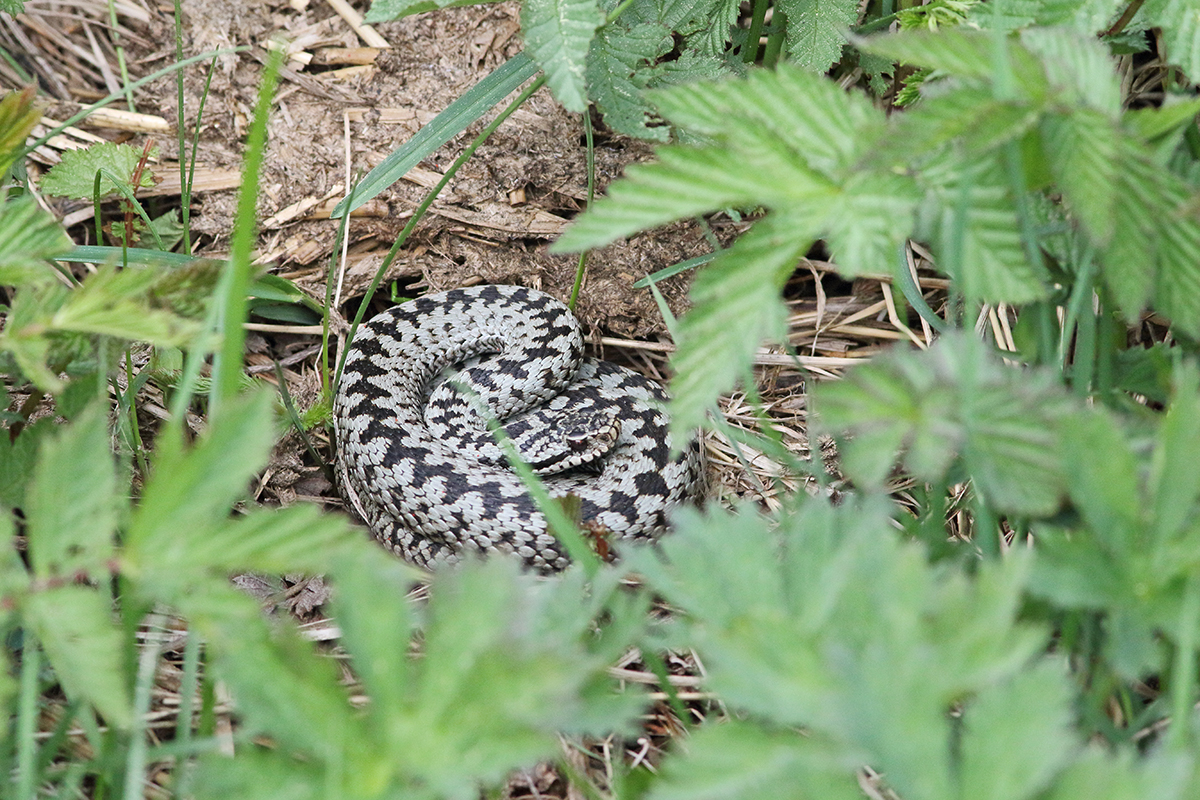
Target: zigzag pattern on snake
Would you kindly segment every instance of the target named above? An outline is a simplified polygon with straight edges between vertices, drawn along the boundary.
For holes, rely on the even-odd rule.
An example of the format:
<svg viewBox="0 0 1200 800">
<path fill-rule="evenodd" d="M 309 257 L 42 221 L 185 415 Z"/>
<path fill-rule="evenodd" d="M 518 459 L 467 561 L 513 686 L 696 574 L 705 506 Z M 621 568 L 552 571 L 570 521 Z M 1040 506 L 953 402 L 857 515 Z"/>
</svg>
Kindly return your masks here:
<svg viewBox="0 0 1200 800">
<path fill-rule="evenodd" d="M 664 531 L 670 510 L 702 493 L 702 475 L 698 444 L 692 442 L 672 459 L 663 388 L 641 375 L 611 363 L 583 357 L 580 325 L 567 307 L 549 295 L 524 287 L 488 285 L 433 294 L 396 306 L 364 324 L 352 341 L 333 408 L 342 494 L 362 515 L 377 539 L 405 559 L 422 567 L 457 561 L 467 553 L 510 552 L 540 571 L 558 571 L 570 563 L 520 479 L 509 469 L 474 404 L 474 394 L 506 428 L 524 458 L 540 472 L 552 496 L 578 495 L 583 523 L 604 528 L 614 538 L 649 539 Z"/>
</svg>

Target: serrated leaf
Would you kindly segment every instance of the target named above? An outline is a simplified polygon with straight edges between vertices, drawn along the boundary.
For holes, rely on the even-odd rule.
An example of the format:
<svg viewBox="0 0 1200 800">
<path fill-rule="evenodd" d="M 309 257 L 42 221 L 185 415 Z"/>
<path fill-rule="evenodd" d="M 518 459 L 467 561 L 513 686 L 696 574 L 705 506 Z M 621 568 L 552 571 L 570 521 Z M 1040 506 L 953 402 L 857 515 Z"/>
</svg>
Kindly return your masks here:
<svg viewBox="0 0 1200 800">
<path fill-rule="evenodd" d="M 552 248 L 559 252 L 580 250 L 601 246 L 644 229 L 725 207 L 750 204 L 757 188 L 745 180 L 744 174 L 733 166 L 734 154 L 719 148 L 698 148 L 667 146 L 657 150 L 658 160 L 650 164 L 629 166 L 624 179 L 613 184 L 606 198 L 600 200 L 569 226 Z"/>
<path fill-rule="evenodd" d="M 647 800 L 758 800 L 769 797 L 775 800 L 807 800 L 812 797 L 827 800 L 858 800 L 862 795 L 854 776 L 856 766 L 844 750 L 814 737 L 740 721 L 733 721 L 699 726 L 690 737 L 680 742 L 683 754 L 665 761 L 661 779 L 654 784 Z"/>
<path fill-rule="evenodd" d="M 93 198 L 96 173 L 103 168 L 130 186 L 137 166 L 143 155 L 142 149 L 130 145 L 105 142 L 82 149 L 65 151 L 59 164 L 52 167 L 41 180 L 40 189 L 47 194 L 89 200 Z M 100 196 L 105 197 L 116 192 L 116 187 L 108 177 L 102 177 L 100 183 Z M 152 170 L 148 165 L 143 171 L 138 188 L 149 188 L 154 186 Z M 157 154 L 151 152 L 151 159 Z"/>
<path fill-rule="evenodd" d="M 1200 80 L 1200 10 L 1192 0 L 1149 0 L 1141 8 L 1135 22 L 1147 27 L 1161 27 L 1168 61 L 1180 67 L 1192 82 Z"/>
<path fill-rule="evenodd" d="M 1191 465 L 1195 453 L 1200 451 L 1200 380 L 1193 365 L 1184 365 L 1177 369 L 1175 375 L 1175 390 L 1171 405 L 1161 423 L 1152 460 L 1148 491 L 1154 499 L 1152 523 L 1152 535 L 1160 542 L 1172 540 L 1180 534 L 1194 509 L 1197 496 L 1200 492 L 1200 470 L 1193 469 Z"/>
<path fill-rule="evenodd" d="M 1110 551 L 1120 556 L 1131 553 L 1137 545 L 1137 536 L 1140 529 L 1142 500 L 1138 485 L 1136 460 L 1130 446 L 1110 414 L 1098 407 L 1089 412 L 1076 414 L 1064 420 L 1062 431 L 1066 472 L 1070 494 L 1091 530 L 1100 537 Z M 1105 452 L 1104 459 L 1088 458 L 1087 453 Z"/>
<path fill-rule="evenodd" d="M 595 733 L 630 729 L 643 703 L 638 693 L 614 694 L 605 673 L 610 654 L 590 652 L 583 645 L 591 636 L 592 609 L 581 600 L 583 585 L 580 571 L 569 573 L 567 582 L 539 582 L 510 560 L 492 559 L 484 564 L 469 564 L 462 570 L 441 572 L 434 583 L 425 634 L 425 653 L 406 716 L 380 709 L 385 722 L 402 726 L 407 745 L 396 755 L 405 771 L 438 793 L 455 797 L 474 797 L 479 782 L 494 783 L 514 768 L 530 766 L 558 751 L 558 732 Z"/>
<path fill-rule="evenodd" d="M 1138 757 L 1132 747 L 1121 748 L 1114 756 L 1109 748 L 1098 744 L 1090 747 L 1083 756 L 1068 767 L 1044 796 L 1045 800 L 1079 800 L 1083 797 L 1110 800 L 1183 800 L 1194 767 L 1194 755 L 1165 747 L 1144 758 Z"/>
<path fill-rule="evenodd" d="M 191 552 L 198 548 L 203 552 L 206 533 L 223 525 L 233 502 L 244 494 L 251 478 L 264 464 L 275 435 L 271 414 L 271 395 L 262 390 L 237 399 L 219 424 L 209 429 L 189 451 L 176 442 L 162 442 L 140 504 L 134 513 L 126 539 L 126 559 L 134 573 L 149 573 L 159 564 L 170 564 L 175 569 L 190 567 L 203 575 L 207 564 L 192 559 Z"/>
<path fill-rule="evenodd" d="M 970 163 L 965 160 L 949 159 L 939 166 L 931 166 L 922 173 L 937 202 L 935 217 L 939 240 L 938 265 L 956 280 L 958 288 L 966 297 L 987 302 L 1025 303 L 1044 297 L 1047 291 L 1028 259 L 1023 244 L 1016 206 L 1009 187 L 994 159 L 986 159 Z M 949 257 L 953 253 L 960 255 L 957 259 Z"/>
<path fill-rule="evenodd" d="M 857 23 L 859 8 L 858 0 L 780 0 L 777 7 L 787 15 L 786 45 L 789 59 L 804 69 L 817 74 L 825 73 L 840 57 L 842 48 L 846 41 L 842 32 Z"/>
<path fill-rule="evenodd" d="M 862 171 L 851 176 L 831 202 L 825 222 L 826 238 L 839 272 L 847 277 L 854 277 L 862 273 L 888 273 L 898 248 L 913 231 L 914 214 L 920 195 L 914 182 L 909 177 L 879 172 Z"/>
<path fill-rule="evenodd" d="M 82 285 L 70 292 L 48 321 L 53 330 L 103 335 L 163 345 L 176 345 L 185 343 L 197 329 L 197 325 L 166 310 L 150 308 L 146 299 L 160 277 L 159 271 L 147 269 L 117 269 L 111 266 L 101 268 L 86 278 Z"/>
<path fill-rule="evenodd" d="M 9 201 L 0 203 L 0 285 L 15 286 L 45 283 L 54 279 L 54 273 L 47 260 L 61 255 L 72 247 L 71 241 L 57 221 L 38 206 L 32 194 Z"/>
<path fill-rule="evenodd" d="M 816 234 L 811 221 L 772 211 L 699 273 L 691 289 L 692 308 L 679 322 L 676 336 L 678 349 L 670 361 L 676 373 L 671 382 L 671 437 L 684 442 L 700 424 L 720 394 L 732 388 L 748 371 L 753 354 L 764 339 L 781 340 L 785 332 L 786 314 L 780 296 L 781 288 L 798 261 L 811 246 Z"/>
<path fill-rule="evenodd" d="M 107 576 L 109 560 L 112 556 L 117 519 L 117 483 L 106 416 L 94 405 L 84 416 L 42 441 L 33 480 L 26 499 L 25 510 L 28 521 L 28 546 L 35 576 L 44 580 L 55 576 L 72 579 L 85 575 L 95 579 Z"/>
<path fill-rule="evenodd" d="M 1134 150 L 1130 142 L 1121 142 L 1121 160 L 1117 172 L 1118 182 L 1113 191 L 1115 202 L 1113 235 L 1100 253 L 1104 280 L 1117 307 L 1126 320 L 1135 320 L 1149 302 L 1154 292 L 1157 252 L 1160 243 L 1158 231 L 1162 204 L 1159 190 L 1160 170 Z"/>
<path fill-rule="evenodd" d="M 1106 47 L 1094 37 L 1075 33 L 1063 28 L 1034 28 L 1021 31 L 1020 43 L 1038 58 L 1054 93 L 1054 102 L 1078 109 L 1089 108 L 1113 121 L 1121 111 L 1121 90 L 1113 61 Z"/>
<path fill-rule="evenodd" d="M 931 30 L 919 29 L 875 36 L 856 40 L 855 44 L 862 50 L 900 62 L 932 68 L 949 75 L 986 79 L 992 78 L 995 53 L 995 37 L 987 32 L 962 28 Z"/>
<path fill-rule="evenodd" d="M 1072 688 L 1063 665 L 1052 661 L 1045 661 L 1028 671 L 1014 676 L 1010 681 L 986 689 L 964 710 L 960 796 L 988 800 L 1024 800 L 1047 786 L 1053 777 L 1067 762 L 1077 744 L 1072 733 Z"/>
<path fill-rule="evenodd" d="M 1078 109 L 1068 114 L 1047 116 L 1042 120 L 1041 133 L 1050 168 L 1060 186 L 1068 203 L 1093 241 L 1103 245 L 1111 238 L 1115 225 L 1116 201 L 1115 197 L 1118 147 L 1117 140 L 1118 133 L 1112 121 L 1100 112 Z"/>
<path fill-rule="evenodd" d="M 1035 515 L 1052 513 L 1058 506 L 1064 489 L 1060 463 L 1059 426 L 1072 409 L 1061 389 L 1046 374 L 1036 378 L 1002 366 L 983 354 L 981 345 L 965 338 L 948 336 L 920 355 L 895 349 L 871 364 L 851 370 L 843 381 L 818 386 L 813 400 L 824 424 L 834 430 L 865 431 L 870 444 L 890 430 L 884 441 L 903 440 L 906 451 L 902 463 L 919 479 L 930 483 L 946 478 L 953 458 L 960 458 L 982 494 L 993 507 L 1011 512 Z M 883 477 L 877 473 L 854 478 L 866 481 Z M 852 451 L 857 445 L 852 439 L 847 445 Z"/>
<path fill-rule="evenodd" d="M 18 156 L 24 149 L 25 140 L 42 115 L 35 104 L 36 87 L 30 86 L 20 91 L 9 91 L 0 101 L 0 178 L 4 177 Z M 16 3 L 16 11 L 9 8 L 0 8 L 14 15 L 21 12 L 21 3 Z"/>
<path fill-rule="evenodd" d="M 130 703 L 121 636 L 113 621 L 108 599 L 93 589 L 77 586 L 65 586 L 29 594 L 21 609 L 24 620 L 35 633 L 68 697 L 86 699 L 113 725 L 126 728 L 131 720 Z"/>
<path fill-rule="evenodd" d="M 670 132 L 666 127 L 650 124 L 657 122 L 654 108 L 644 96 L 644 85 L 635 82 L 634 76 L 671 50 L 673 43 L 669 29 L 662 25 L 645 23 L 630 27 L 606 26 L 593 38 L 587 61 L 587 92 L 604 116 L 605 123 L 620 133 L 649 140 L 666 141 Z"/>
<path fill-rule="evenodd" d="M 886 154 L 901 162 L 909 159 L 915 146 L 926 152 L 934 152 L 952 140 L 959 139 L 970 153 L 982 153 L 1021 136 L 1038 122 L 1039 108 L 1029 103 L 997 99 L 991 87 L 980 82 L 962 83 L 945 81 L 932 85 L 926 84 L 922 89 L 922 101 L 901 116 L 886 144 Z"/>
<path fill-rule="evenodd" d="M 546 75 L 547 81 L 555 97 L 567 110 L 579 113 L 586 111 L 588 102 L 586 91 L 586 65 L 590 44 L 595 30 L 604 20 L 595 0 L 526 0 L 521 7 L 521 23 L 527 49 Z"/>
<path fill-rule="evenodd" d="M 824 77 L 810 74 L 785 63 L 774 70 L 754 70 L 743 80 L 697 83 L 654 92 L 652 96 L 657 106 L 674 123 L 710 136 L 722 136 L 736 149 L 740 141 L 756 142 L 758 137 L 771 137 L 795 152 L 813 169 L 832 177 L 852 166 L 878 134 L 882 133 L 885 121 L 882 113 L 860 94 L 846 92 Z"/>
<path fill-rule="evenodd" d="M 0 437 L 0 506 L 9 509 L 19 508 L 23 506 L 28 484 L 33 476 L 37 453 L 40 443 L 54 433 L 55 425 L 51 419 L 44 418 L 24 428 L 14 441 L 7 436 Z"/>
<path fill-rule="evenodd" d="M 682 631 L 674 644 L 695 647 L 705 663 L 708 684 L 728 705 L 781 725 L 798 726 L 842 745 L 842 754 L 872 764 L 902 796 L 952 797 L 951 761 L 955 738 L 945 717 L 946 704 L 1016 674 L 1045 644 L 1046 633 L 1016 624 L 1028 558 L 984 566 L 975 580 L 929 567 L 919 546 L 898 544 L 883 503 L 848 503 L 836 508 L 814 499 L 800 513 L 765 520 L 747 509 L 741 515 L 715 510 L 704 516 L 689 510 L 678 516 L 676 533 L 660 542 L 661 552 L 638 551 L 629 560 L 653 589 L 698 622 Z"/>
</svg>

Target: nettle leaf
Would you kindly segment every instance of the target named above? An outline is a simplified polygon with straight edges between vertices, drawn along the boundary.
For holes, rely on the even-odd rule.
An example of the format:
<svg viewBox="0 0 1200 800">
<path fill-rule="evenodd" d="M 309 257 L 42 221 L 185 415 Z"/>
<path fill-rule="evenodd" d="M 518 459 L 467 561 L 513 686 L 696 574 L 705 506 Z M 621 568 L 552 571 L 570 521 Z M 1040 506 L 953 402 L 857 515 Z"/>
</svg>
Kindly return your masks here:
<svg viewBox="0 0 1200 800">
<path fill-rule="evenodd" d="M 28 195 L 0 204 L 0 285 L 13 286 L 45 283 L 54 279 L 54 273 L 47 260 L 71 250 L 73 244 L 57 221 L 38 206 L 32 195 Z"/>
<path fill-rule="evenodd" d="M 141 268 L 119 269 L 109 266 L 102 267 L 85 279 L 82 285 L 69 293 L 64 303 L 56 309 L 49 322 L 53 330 L 103 335 L 163 345 L 176 345 L 186 343 L 197 330 L 197 324 L 165 310 L 149 308 L 148 297 L 162 275 L 160 270 Z"/>
<path fill-rule="evenodd" d="M 630 553 L 630 562 L 653 589 L 696 621 L 678 630 L 673 645 L 696 648 L 705 664 L 709 685 L 730 706 L 781 726 L 802 726 L 820 741 L 833 743 L 835 756 L 824 759 L 828 769 L 835 769 L 842 758 L 859 760 L 880 769 L 901 796 L 952 797 L 959 736 L 949 726 L 946 711 L 954 701 L 1012 679 L 1045 646 L 1046 632 L 1017 623 L 1028 560 L 1025 556 L 983 566 L 975 578 L 931 568 L 918 544 L 898 542 L 884 503 L 847 503 L 836 509 L 823 500 L 812 500 L 798 513 L 767 520 L 746 509 L 740 515 L 716 509 L 706 516 L 690 509 L 679 515 L 675 534 L 662 540 L 659 550 Z M 1036 776 L 1042 766 L 1035 762 L 1027 769 Z"/>
<path fill-rule="evenodd" d="M 24 508 L 28 522 L 28 548 L 35 576 L 44 580 L 55 576 L 74 579 L 85 575 L 97 580 L 108 575 L 108 563 L 113 553 L 118 510 L 116 474 L 106 416 L 94 405 L 85 415 L 41 442 L 40 453 Z"/>
<path fill-rule="evenodd" d="M 546 582 L 521 572 L 518 564 L 508 559 L 492 559 L 484 564 L 472 563 L 460 570 L 440 572 L 435 579 L 425 627 L 423 658 L 412 665 L 406 691 L 407 701 L 399 708 L 377 708 L 379 724 L 394 731 L 401 748 L 386 756 L 409 780 L 434 790 L 439 796 L 475 797 L 480 783 L 495 784 L 514 768 L 528 768 L 558 752 L 558 732 L 599 734 L 631 730 L 645 701 L 639 692 L 616 693 L 606 671 L 616 651 L 632 644 L 630 637 L 594 648 L 597 608 L 587 600 L 587 582 L 580 569 L 570 570 L 562 579 Z M 615 578 L 607 590 L 598 585 L 590 589 L 603 597 L 616 593 Z M 621 626 L 631 638 L 640 636 L 641 624 Z M 627 610 L 644 615 L 645 608 Z"/>
<path fill-rule="evenodd" d="M 570 111 L 581 113 L 586 110 L 588 102 L 586 91 L 586 65 L 590 44 L 596 29 L 603 21 L 603 15 L 594 0 L 526 0 L 521 7 L 521 24 L 527 49 L 546 75 L 547 81 L 556 99 Z"/>
<path fill-rule="evenodd" d="M 1048 785 L 1056 773 L 1066 765 L 1078 745 L 1072 733 L 1072 708 L 1073 688 L 1064 665 L 1053 661 L 1044 661 L 1028 671 L 1013 676 L 1009 681 L 986 688 L 963 711 L 961 797 L 1028 799 Z"/>
<path fill-rule="evenodd" d="M 40 182 L 40 189 L 47 194 L 87 200 L 93 199 L 94 182 L 97 171 L 103 168 L 130 186 L 137 166 L 143 155 L 142 149 L 127 144 L 104 143 L 77 150 L 69 150 L 63 153 L 61 162 L 50 169 Z M 148 165 L 143 171 L 138 188 L 149 188 L 155 186 L 151 169 Z M 117 188 L 108 177 L 101 177 L 100 193 L 102 197 L 115 193 Z M 153 151 L 149 157 L 156 158 L 157 152 Z"/>
<path fill-rule="evenodd" d="M 1050 168 L 1072 210 L 1094 242 L 1103 245 L 1112 237 L 1115 225 L 1118 154 L 1118 131 L 1113 121 L 1099 112 L 1081 109 L 1068 114 L 1046 116 L 1041 125 L 1042 141 Z"/>
<path fill-rule="evenodd" d="M 661 779 L 654 783 L 648 800 L 757 800 L 768 797 L 778 800 L 807 800 L 812 797 L 827 800 L 858 800 L 863 796 L 854 775 L 857 764 L 845 751 L 818 737 L 737 720 L 700 726 L 680 744 L 683 753 L 664 762 Z"/>
<path fill-rule="evenodd" d="M 58 588 L 29 594 L 21 607 L 22 617 L 36 635 L 68 697 L 87 699 L 111 724 L 126 728 L 131 719 L 122 637 L 113 620 L 108 597 L 90 588 L 79 586 L 63 586 Z"/>
<path fill-rule="evenodd" d="M 780 0 L 777 8 L 787 14 L 786 46 L 790 60 L 812 73 L 823 74 L 840 58 L 842 48 L 846 41 L 842 32 L 857 23 L 859 8 L 858 0 Z"/>
<path fill-rule="evenodd" d="M 1038 273 L 1030 263 L 1023 244 L 1016 206 L 1009 183 L 995 158 L 975 159 L 948 155 L 922 171 L 920 179 L 927 190 L 930 204 L 921 211 L 930 221 L 937 242 L 938 266 L 949 274 L 966 297 L 987 302 L 1025 303 L 1045 297 L 1047 289 Z"/>
<path fill-rule="evenodd" d="M 848 473 L 861 485 L 878 487 L 887 474 L 879 470 L 875 455 L 866 461 L 878 471 L 859 470 L 856 450 L 898 441 L 902 443 L 902 463 L 917 479 L 932 483 L 948 477 L 951 463 L 957 458 L 992 508 L 1020 514 L 1047 515 L 1057 510 L 1065 489 L 1060 457 L 1059 432 L 1063 419 L 1072 413 L 1072 404 L 1050 374 L 1032 374 L 1004 366 L 983 353 L 983 346 L 967 337 L 947 337 L 922 353 L 893 350 L 868 365 L 851 370 L 843 381 L 817 386 L 814 403 L 826 427 L 854 434 L 843 446 Z"/>
<path fill-rule="evenodd" d="M 627 28 L 607 25 L 592 40 L 587 62 L 587 92 L 604 116 L 605 123 L 618 132 L 639 138 L 666 141 L 670 132 L 665 126 L 651 125 L 657 121 L 654 108 L 644 95 L 644 83 L 634 78 L 671 49 L 673 44 L 669 29 L 662 25 L 646 23 Z"/>
<path fill-rule="evenodd" d="M 760 220 L 696 276 L 691 292 L 693 307 L 679 322 L 676 334 L 677 350 L 671 361 L 675 374 L 671 381 L 671 436 L 685 442 L 702 423 L 720 393 L 727 391 L 745 375 L 755 351 L 764 339 L 782 340 L 786 333 L 786 312 L 779 293 L 800 258 L 812 245 L 815 235 L 810 221 L 775 212 Z"/>
<path fill-rule="evenodd" d="M 1076 108 L 1086 108 L 1100 113 L 1115 121 L 1121 110 L 1121 90 L 1114 63 L 1107 48 L 1094 37 L 1078 35 L 1066 29 L 1034 28 L 1020 32 L 1020 41 L 1025 48 L 1036 55 L 1055 94 L 1054 102 Z"/>
<path fill-rule="evenodd" d="M 1192 82 L 1200 80 L 1200 15 L 1193 0 L 1147 0 L 1134 19 L 1134 24 L 1146 28 L 1161 27 L 1168 60 L 1181 68 Z"/>
</svg>

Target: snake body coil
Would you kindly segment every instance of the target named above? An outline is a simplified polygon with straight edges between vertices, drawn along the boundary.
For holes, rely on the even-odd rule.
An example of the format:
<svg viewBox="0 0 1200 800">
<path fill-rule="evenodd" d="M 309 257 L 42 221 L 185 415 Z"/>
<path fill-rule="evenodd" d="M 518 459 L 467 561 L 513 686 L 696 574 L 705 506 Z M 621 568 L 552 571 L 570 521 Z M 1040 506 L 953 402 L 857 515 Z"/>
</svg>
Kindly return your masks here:
<svg viewBox="0 0 1200 800">
<path fill-rule="evenodd" d="M 521 287 L 489 285 L 449 291 L 412 300 L 376 316 L 359 330 L 350 347 L 333 408 L 342 491 L 380 541 L 408 561 L 424 567 L 456 561 L 469 552 L 512 552 L 542 571 L 560 570 L 570 563 L 520 479 L 508 467 L 476 405 L 481 401 L 506 429 L 524 459 L 539 471 L 552 496 L 579 496 L 583 523 L 618 538 L 651 538 L 664 530 L 668 511 L 700 494 L 701 480 L 698 447 L 694 442 L 672 459 L 663 389 L 643 376 L 610 363 L 581 357 L 582 339 L 578 323 L 566 306 L 545 293 Z"/>
</svg>

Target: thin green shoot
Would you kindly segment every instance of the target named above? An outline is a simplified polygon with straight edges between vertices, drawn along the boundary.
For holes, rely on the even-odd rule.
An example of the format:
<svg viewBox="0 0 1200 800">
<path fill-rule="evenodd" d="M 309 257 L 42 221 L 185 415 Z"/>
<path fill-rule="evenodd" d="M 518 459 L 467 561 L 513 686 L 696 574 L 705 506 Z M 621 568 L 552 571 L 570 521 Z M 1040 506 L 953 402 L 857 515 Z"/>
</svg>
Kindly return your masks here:
<svg viewBox="0 0 1200 800">
<path fill-rule="evenodd" d="M 189 628 L 184 648 L 182 674 L 179 691 L 180 703 L 176 718 L 175 733 L 175 741 L 186 751 L 193 745 L 193 719 L 196 694 L 199 682 L 201 643 L 199 632 Z M 176 761 L 174 786 L 172 796 L 178 798 L 189 796 L 192 770 L 189 762 L 180 757 Z"/>
<path fill-rule="evenodd" d="M 147 641 L 139 653 L 138 664 L 134 687 L 132 726 L 129 733 L 130 742 L 126 758 L 126 764 L 123 800 L 141 800 L 144 792 L 144 775 L 146 770 L 148 741 L 146 735 L 147 721 L 155 679 L 155 673 L 160 649 L 158 636 L 164 619 L 158 614 L 152 614 L 146 619 Z"/>
<path fill-rule="evenodd" d="M 239 392 L 243 373 L 244 323 L 247 316 L 247 296 L 252 276 L 252 254 L 257 232 L 256 213 L 260 167 L 265 153 L 267 123 L 273 101 L 278 74 L 283 62 L 283 49 L 271 49 L 263 74 L 252 123 L 249 130 L 242 181 L 227 267 L 222 276 L 215 305 L 220 309 L 219 326 L 222 335 L 221 346 L 213 356 L 213 382 L 210 394 L 210 418 L 219 420 L 224 404 Z"/>
<path fill-rule="evenodd" d="M 321 371 L 322 397 L 331 399 L 335 382 L 331 382 L 331 374 L 329 366 L 329 346 L 330 320 L 334 299 L 334 275 L 338 270 L 338 263 L 341 252 L 338 248 L 331 248 L 326 281 L 326 290 L 322 312 L 322 332 Z M 336 240 L 343 249 L 347 243 L 346 232 L 351 215 L 345 213 L 340 220 Z M 359 180 L 355 180 L 350 185 L 346 200 L 348 206 L 352 205 L 360 184 Z"/>
<path fill-rule="evenodd" d="M 167 249 L 147 213 L 127 183 L 106 168 L 101 167 L 97 172 L 95 187 L 98 189 L 101 176 L 113 182 L 117 192 L 123 197 L 128 204 L 127 208 L 137 213 L 154 240 L 158 250 L 163 251 Z M 121 238 L 124 246 L 128 249 L 129 243 L 129 232 L 125 231 Z"/>
<path fill-rule="evenodd" d="M 754 0 L 751 17 L 750 25 L 742 51 L 742 61 L 747 64 L 753 64 L 757 60 L 759 51 L 759 44 L 765 22 L 766 11 L 770 5 L 770 0 Z"/>
<path fill-rule="evenodd" d="M 787 14 L 776 7 L 762 60 L 762 65 L 767 68 L 774 68 L 783 57 L 783 49 L 785 41 L 788 21 Z"/>
<path fill-rule="evenodd" d="M 368 287 L 351 324 L 347 338 L 348 342 L 352 340 L 371 300 L 383 277 L 403 245 L 436 198 L 461 167 L 504 121 L 533 95 L 545 82 L 545 75 L 538 77 L 487 126 L 480 133 L 455 161 L 438 182 L 425 196 L 385 257 Z M 348 348 L 344 348 L 340 356 L 334 383 L 335 388 L 340 381 Z"/>
<path fill-rule="evenodd" d="M 690 270 L 708 263 L 715 259 L 721 253 L 718 251 L 687 259 L 659 270 L 634 282 L 631 286 L 636 289 L 648 288 L 654 283 L 661 281 L 680 273 Z"/>
<path fill-rule="evenodd" d="M 595 162 L 594 133 L 589 111 L 583 114 L 586 143 L 587 199 L 586 209 L 590 209 L 594 203 L 595 185 Z M 574 312 L 586 269 L 587 250 L 579 254 L 575 279 L 567 306 Z"/>
<path fill-rule="evenodd" d="M 120 30 L 114 0 L 107 0 L 107 5 L 109 16 L 109 26 L 111 38 L 116 52 L 121 79 L 129 111 L 136 113 L 137 109 L 129 82 L 129 77 L 124 48 L 119 31 Z"/>
<path fill-rule="evenodd" d="M 16 797 L 20 800 L 36 800 L 39 777 L 36 770 L 38 747 L 36 736 L 39 714 L 40 689 L 39 682 L 41 659 L 39 645 L 31 630 L 27 628 L 23 631 L 22 651 L 16 728 L 17 762 L 17 788 Z"/>
<path fill-rule="evenodd" d="M 950 327 L 927 303 L 921 290 L 910 272 L 907 254 L 907 244 L 899 246 L 899 258 L 894 275 L 894 283 L 900 290 L 904 298 L 923 320 L 939 333 L 946 333 Z M 960 221 L 956 214 L 956 223 Z"/>
</svg>

